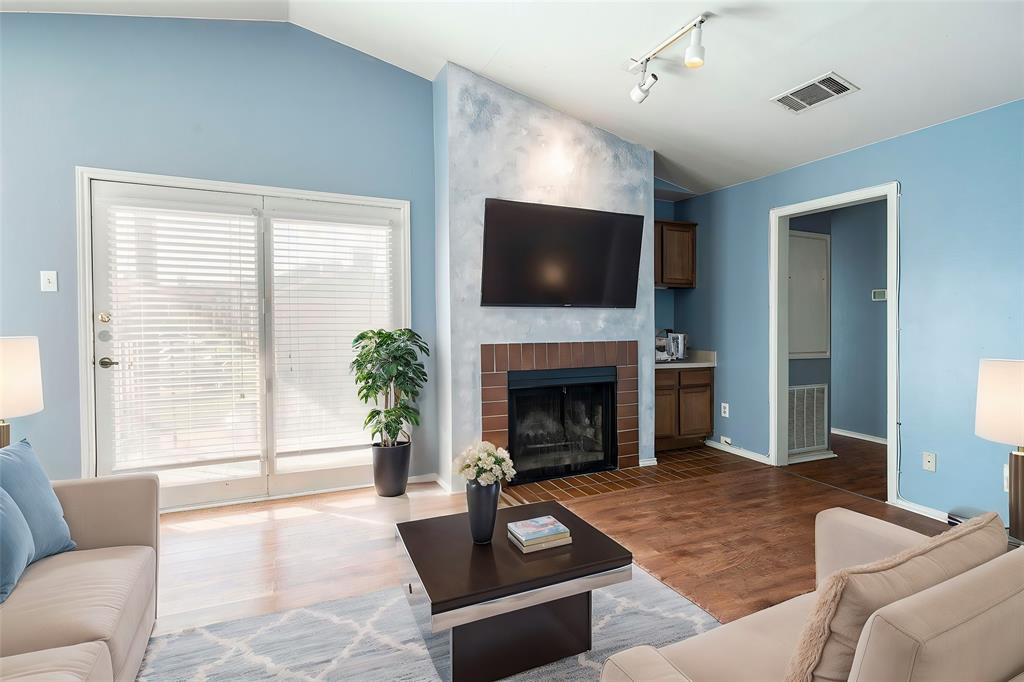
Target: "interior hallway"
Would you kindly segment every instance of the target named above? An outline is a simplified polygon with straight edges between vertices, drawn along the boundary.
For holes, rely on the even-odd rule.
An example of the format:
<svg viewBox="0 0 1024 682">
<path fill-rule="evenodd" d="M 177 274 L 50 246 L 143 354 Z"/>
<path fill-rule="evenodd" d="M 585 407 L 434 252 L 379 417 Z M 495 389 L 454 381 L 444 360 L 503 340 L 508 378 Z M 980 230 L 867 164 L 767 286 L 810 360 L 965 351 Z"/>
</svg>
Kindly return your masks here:
<svg viewBox="0 0 1024 682">
<path fill-rule="evenodd" d="M 792 465 L 786 468 L 788 472 L 884 502 L 887 498 L 887 445 L 845 436 L 831 434 L 831 449 L 838 457 Z"/>
</svg>

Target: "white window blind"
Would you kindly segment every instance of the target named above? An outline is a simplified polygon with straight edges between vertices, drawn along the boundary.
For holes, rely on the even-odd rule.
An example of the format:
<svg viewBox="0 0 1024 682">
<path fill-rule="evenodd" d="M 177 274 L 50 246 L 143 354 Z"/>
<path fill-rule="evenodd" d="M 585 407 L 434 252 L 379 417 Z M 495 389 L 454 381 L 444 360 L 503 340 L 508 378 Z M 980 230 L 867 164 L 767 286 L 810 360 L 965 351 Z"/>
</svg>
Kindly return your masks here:
<svg viewBox="0 0 1024 682">
<path fill-rule="evenodd" d="M 266 209 L 272 236 L 272 294 L 274 385 L 274 434 L 277 456 L 368 448 L 371 435 L 362 429 L 367 407 L 358 401 L 354 381 L 348 367 L 353 357 L 352 340 L 358 332 L 371 328 L 393 328 L 403 325 L 403 242 L 400 236 L 400 212 L 394 208 L 339 206 L 321 202 L 267 199 Z"/>
<path fill-rule="evenodd" d="M 398 201 L 343 197 L 330 201 L 97 180 L 91 182 L 94 376 L 97 468 L 101 474 L 138 470 L 159 471 L 170 498 L 190 503 L 224 494 L 238 496 L 348 484 L 347 467 L 368 463 L 371 435 L 362 428 L 368 407 L 359 402 L 350 369 L 353 336 L 368 328 L 396 328 L 408 325 L 408 204 Z"/>
<path fill-rule="evenodd" d="M 98 439 L 113 449 L 113 471 L 181 465 L 231 459 L 262 457 L 258 220 L 253 210 L 260 202 L 251 197 L 199 191 L 99 183 L 110 187 L 94 188 L 94 223 L 103 230 L 104 253 L 94 253 L 96 309 L 109 315 L 109 323 L 98 322 L 97 351 L 120 363 L 109 371 L 98 370 L 97 390 L 110 396 L 98 404 L 98 415 L 109 410 L 107 424 L 100 423 Z"/>
</svg>

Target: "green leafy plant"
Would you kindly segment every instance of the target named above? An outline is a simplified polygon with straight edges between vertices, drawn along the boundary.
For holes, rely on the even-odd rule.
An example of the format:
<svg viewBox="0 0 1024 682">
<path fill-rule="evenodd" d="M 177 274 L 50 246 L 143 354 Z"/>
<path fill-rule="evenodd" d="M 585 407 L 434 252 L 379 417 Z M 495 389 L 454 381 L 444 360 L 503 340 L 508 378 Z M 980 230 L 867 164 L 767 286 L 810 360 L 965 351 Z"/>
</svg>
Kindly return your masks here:
<svg viewBox="0 0 1024 682">
<path fill-rule="evenodd" d="M 420 354 L 429 356 L 428 346 L 414 330 L 404 328 L 395 330 L 376 329 L 363 331 L 354 338 L 352 345 L 357 354 L 351 364 L 358 390 L 358 399 L 367 404 L 372 402 L 375 406 L 366 417 L 363 427 L 371 429 L 374 439 L 379 439 L 379 445 L 386 447 L 398 446 L 400 437 L 412 441 L 406 426 L 420 425 L 420 415 L 415 403 L 427 379 L 425 367 L 419 358 Z"/>
</svg>

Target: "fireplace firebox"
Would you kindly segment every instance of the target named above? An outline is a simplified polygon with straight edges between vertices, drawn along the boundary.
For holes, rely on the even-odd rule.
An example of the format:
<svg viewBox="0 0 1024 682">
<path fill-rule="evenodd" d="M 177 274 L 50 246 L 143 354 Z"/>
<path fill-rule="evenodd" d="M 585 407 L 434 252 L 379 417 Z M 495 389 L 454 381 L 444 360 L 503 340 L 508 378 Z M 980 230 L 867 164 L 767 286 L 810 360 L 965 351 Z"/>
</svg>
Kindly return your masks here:
<svg viewBox="0 0 1024 682">
<path fill-rule="evenodd" d="M 609 470 L 617 468 L 618 451 L 616 433 L 616 368 L 611 366 L 541 370 L 513 371 L 508 372 L 509 447 L 517 472 L 513 485 L 569 475 Z"/>
</svg>

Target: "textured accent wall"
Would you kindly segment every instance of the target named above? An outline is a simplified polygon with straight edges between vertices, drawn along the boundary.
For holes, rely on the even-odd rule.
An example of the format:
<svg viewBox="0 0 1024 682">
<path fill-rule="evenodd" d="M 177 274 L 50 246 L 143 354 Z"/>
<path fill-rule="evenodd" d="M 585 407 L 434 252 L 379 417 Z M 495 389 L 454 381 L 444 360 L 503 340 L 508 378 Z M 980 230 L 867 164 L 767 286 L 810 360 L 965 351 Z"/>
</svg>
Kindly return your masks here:
<svg viewBox="0 0 1024 682">
<path fill-rule="evenodd" d="M 653 347 L 654 325 L 653 268 L 653 152 L 532 100 L 451 63 L 435 82 L 435 134 L 446 128 L 447 146 L 439 156 L 446 156 L 445 171 L 436 170 L 437 273 L 448 272 L 446 296 L 438 285 L 439 352 L 437 377 L 442 395 L 450 391 L 450 407 L 442 398 L 440 452 L 439 472 L 450 471 L 450 458 L 481 436 L 480 344 L 491 343 L 638 340 L 639 409 L 639 459 L 653 458 Z M 636 309 L 497 308 L 480 306 L 484 200 L 490 197 L 644 215 L 646 219 Z"/>
</svg>

